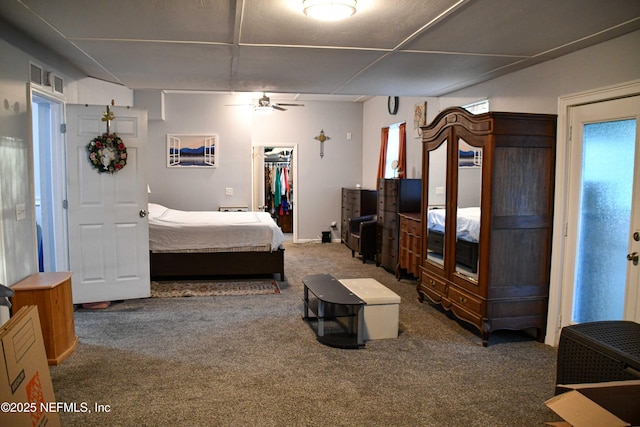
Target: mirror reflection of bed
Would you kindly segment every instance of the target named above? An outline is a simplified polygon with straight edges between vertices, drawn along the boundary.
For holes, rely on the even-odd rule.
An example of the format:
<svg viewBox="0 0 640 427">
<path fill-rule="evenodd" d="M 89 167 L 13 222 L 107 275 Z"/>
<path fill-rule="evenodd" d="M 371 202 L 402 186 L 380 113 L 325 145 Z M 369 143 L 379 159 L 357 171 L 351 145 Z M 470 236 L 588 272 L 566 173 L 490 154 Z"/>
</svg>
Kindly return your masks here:
<svg viewBox="0 0 640 427">
<path fill-rule="evenodd" d="M 467 144 L 462 138 L 458 138 L 458 182 L 456 260 L 456 272 L 477 280 L 478 266 L 478 253 L 480 222 L 481 212 L 480 207 L 482 187 L 482 149 Z"/>
<path fill-rule="evenodd" d="M 456 261 L 456 271 L 469 277 L 477 278 L 478 262 L 478 244 L 480 225 L 480 207 L 458 208 L 457 218 Z M 428 246 L 429 252 L 428 257 L 437 262 L 442 263 L 442 259 L 444 251 L 444 225 L 446 217 L 446 209 L 439 208 L 435 208 L 427 211 L 427 220 L 429 229 Z"/>
<path fill-rule="evenodd" d="M 458 178 L 458 191 L 456 223 L 455 272 L 474 280 L 478 279 L 478 253 L 480 222 L 481 212 L 480 207 L 482 184 L 482 149 L 468 144 L 459 137 L 457 148 L 459 153 L 457 174 Z M 427 215 L 428 230 L 427 245 L 427 259 L 440 265 L 444 265 L 444 250 L 446 215 L 446 162 L 447 140 L 439 147 L 430 153 L 429 162 L 429 194 L 430 198 Z"/>
</svg>

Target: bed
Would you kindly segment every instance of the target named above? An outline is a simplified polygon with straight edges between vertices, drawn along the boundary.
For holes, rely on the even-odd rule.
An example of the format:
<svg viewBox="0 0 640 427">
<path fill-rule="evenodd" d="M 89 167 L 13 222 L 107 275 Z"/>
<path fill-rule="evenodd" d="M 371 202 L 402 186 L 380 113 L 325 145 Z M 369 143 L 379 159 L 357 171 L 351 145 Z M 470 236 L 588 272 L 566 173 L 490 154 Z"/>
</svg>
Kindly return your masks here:
<svg viewBox="0 0 640 427">
<path fill-rule="evenodd" d="M 480 207 L 469 207 L 467 208 L 459 208 L 457 212 L 456 255 L 456 262 L 471 269 L 472 273 L 477 273 L 478 257 L 478 244 L 480 225 Z M 444 249 L 445 209 L 430 209 L 427 214 L 428 237 L 427 242 L 428 250 L 436 253 L 442 255 Z"/>
<path fill-rule="evenodd" d="M 162 205 L 149 203 L 149 229 L 150 266 L 152 279 L 173 278 L 186 278 L 220 276 L 256 275 L 279 274 L 280 280 L 284 280 L 284 234 L 267 212 L 182 211 L 168 208 Z"/>
</svg>

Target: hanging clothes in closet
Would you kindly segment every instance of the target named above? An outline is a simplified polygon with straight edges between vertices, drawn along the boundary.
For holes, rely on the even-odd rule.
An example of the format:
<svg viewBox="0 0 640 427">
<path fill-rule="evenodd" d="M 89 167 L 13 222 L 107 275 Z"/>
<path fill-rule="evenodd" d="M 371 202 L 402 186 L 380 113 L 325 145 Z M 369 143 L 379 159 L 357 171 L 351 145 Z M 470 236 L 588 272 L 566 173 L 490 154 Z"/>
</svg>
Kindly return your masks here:
<svg viewBox="0 0 640 427">
<path fill-rule="evenodd" d="M 271 160 L 266 156 L 265 165 L 265 210 L 269 212 L 284 232 L 292 232 L 292 205 L 291 203 L 293 190 L 290 159 L 291 155 L 290 150 L 283 152 L 281 148 L 276 158 Z M 272 150 L 271 153 L 276 150 Z"/>
</svg>

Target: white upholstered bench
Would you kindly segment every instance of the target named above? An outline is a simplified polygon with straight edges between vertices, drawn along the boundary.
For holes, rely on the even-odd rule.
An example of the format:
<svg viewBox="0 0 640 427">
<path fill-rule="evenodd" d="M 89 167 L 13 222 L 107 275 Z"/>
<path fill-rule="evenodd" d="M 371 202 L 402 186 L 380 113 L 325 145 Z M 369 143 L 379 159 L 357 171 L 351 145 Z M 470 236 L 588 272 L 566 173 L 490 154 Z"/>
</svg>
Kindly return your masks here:
<svg viewBox="0 0 640 427">
<path fill-rule="evenodd" d="M 399 326 L 399 306 L 401 299 L 398 295 L 374 279 L 368 278 L 359 278 L 355 279 L 342 279 L 338 281 L 365 302 L 363 320 L 363 338 L 365 341 L 370 340 L 392 338 L 397 338 Z"/>
</svg>

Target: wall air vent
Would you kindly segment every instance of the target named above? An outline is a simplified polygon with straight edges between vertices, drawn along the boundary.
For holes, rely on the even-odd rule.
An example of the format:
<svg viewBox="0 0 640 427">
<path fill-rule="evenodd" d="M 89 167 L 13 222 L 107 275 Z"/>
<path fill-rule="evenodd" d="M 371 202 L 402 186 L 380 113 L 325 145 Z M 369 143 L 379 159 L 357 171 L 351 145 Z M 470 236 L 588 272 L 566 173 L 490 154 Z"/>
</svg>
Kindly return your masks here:
<svg viewBox="0 0 640 427">
<path fill-rule="evenodd" d="M 56 74 L 52 72 L 48 72 L 47 75 L 47 85 L 52 87 L 53 91 L 62 94 L 64 93 L 64 83 L 62 77 L 61 77 Z"/>
<path fill-rule="evenodd" d="M 35 84 L 42 85 L 43 83 L 43 69 L 37 65 L 30 63 L 30 82 Z"/>
</svg>

